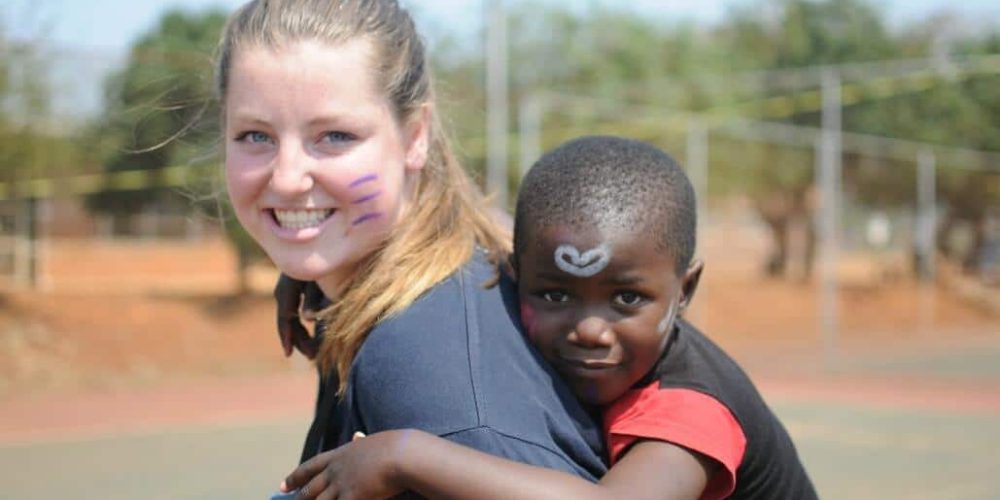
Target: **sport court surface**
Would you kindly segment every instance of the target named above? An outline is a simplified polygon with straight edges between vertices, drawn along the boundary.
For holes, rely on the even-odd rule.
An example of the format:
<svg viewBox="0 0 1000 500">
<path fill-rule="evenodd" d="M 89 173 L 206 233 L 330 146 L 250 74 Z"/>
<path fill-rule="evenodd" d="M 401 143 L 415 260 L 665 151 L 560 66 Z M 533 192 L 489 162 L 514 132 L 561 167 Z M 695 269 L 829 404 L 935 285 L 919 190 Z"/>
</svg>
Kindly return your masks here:
<svg viewBox="0 0 1000 500">
<path fill-rule="evenodd" d="M 203 296 L 212 283 L 176 283 L 166 278 L 193 276 L 179 265 L 192 261 L 202 269 L 197 278 L 230 275 L 203 269 L 227 254 L 223 244 L 164 249 L 162 244 L 120 247 L 106 244 L 48 248 L 58 278 L 87 284 L 118 269 L 135 287 L 113 296 L 73 288 L 69 282 L 50 295 L 8 294 L 0 305 L 0 370 L 0 394 L 0 474 L 3 499 L 265 499 L 295 462 L 309 421 L 315 390 L 315 377 L 304 363 L 287 363 L 277 355 L 273 330 L 273 305 L 266 292 L 235 303 Z M 743 244 L 738 230 L 724 226 L 725 238 L 707 238 L 705 249 L 710 266 L 693 311 L 705 306 L 708 315 L 695 321 L 742 362 L 789 429 L 824 499 L 998 499 L 996 473 L 1000 468 L 1000 338 L 1000 322 L 995 314 L 982 314 L 942 290 L 927 320 L 919 290 L 904 284 L 843 290 L 841 351 L 831 363 L 818 352 L 821 339 L 815 335 L 815 297 L 809 287 L 758 278 L 761 243 Z M 178 289 L 149 290 L 142 287 L 162 282 Z M 76 390 L 93 386 L 99 391 Z"/>
<path fill-rule="evenodd" d="M 795 373 L 768 370 L 748 361 L 763 392 L 790 431 L 823 499 L 1000 499 L 995 475 L 1000 463 L 1000 336 L 992 335 L 922 354 L 913 352 L 893 358 L 881 356 L 837 362 L 836 367 Z M 16 433 L 14 416 L 1 417 L 0 473 L 4 484 L 4 499 L 174 499 L 265 498 L 295 461 L 308 423 L 313 387 L 309 372 L 256 381 L 202 386 L 192 397 L 206 402 L 197 416 L 157 414 L 116 424 L 100 416 L 101 399 L 94 408 L 78 403 L 81 413 L 74 426 L 59 425 L 57 417 L 35 434 Z M 156 410 L 169 408 L 170 393 L 161 390 L 120 394 L 117 403 Z M 66 408 L 23 405 L 15 411 L 65 412 Z M 247 395 L 258 391 L 258 401 L 248 404 Z M 88 429 L 87 419 L 97 419 Z"/>
</svg>

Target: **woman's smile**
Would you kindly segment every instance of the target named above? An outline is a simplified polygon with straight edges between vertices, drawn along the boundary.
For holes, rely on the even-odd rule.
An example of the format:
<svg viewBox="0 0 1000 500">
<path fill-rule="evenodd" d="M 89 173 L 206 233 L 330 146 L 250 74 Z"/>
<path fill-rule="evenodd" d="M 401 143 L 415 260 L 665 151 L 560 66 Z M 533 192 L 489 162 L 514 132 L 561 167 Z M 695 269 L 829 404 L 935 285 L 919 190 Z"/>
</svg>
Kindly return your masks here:
<svg viewBox="0 0 1000 500">
<path fill-rule="evenodd" d="M 335 213 L 334 209 L 276 209 L 269 209 L 276 223 L 281 227 L 287 229 L 305 229 L 319 226 L 331 216 Z"/>
</svg>

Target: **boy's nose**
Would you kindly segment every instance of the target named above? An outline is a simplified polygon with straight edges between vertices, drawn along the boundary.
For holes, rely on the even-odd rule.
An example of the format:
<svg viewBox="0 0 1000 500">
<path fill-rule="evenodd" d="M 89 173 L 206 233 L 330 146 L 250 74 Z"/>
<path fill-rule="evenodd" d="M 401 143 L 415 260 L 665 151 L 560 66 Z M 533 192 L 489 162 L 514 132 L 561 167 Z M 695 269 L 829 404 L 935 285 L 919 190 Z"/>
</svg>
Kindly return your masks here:
<svg viewBox="0 0 1000 500">
<path fill-rule="evenodd" d="M 568 341 L 579 346 L 591 348 L 610 347 L 614 344 L 614 335 L 610 323 L 602 318 L 595 316 L 589 316 L 579 321 L 573 331 L 569 334 Z"/>
<path fill-rule="evenodd" d="M 271 178 L 271 186 L 273 190 L 283 194 L 296 195 L 305 193 L 312 189 L 313 183 L 311 172 L 308 166 L 309 155 L 295 148 L 288 147 L 280 150 L 275 162 Z"/>
</svg>

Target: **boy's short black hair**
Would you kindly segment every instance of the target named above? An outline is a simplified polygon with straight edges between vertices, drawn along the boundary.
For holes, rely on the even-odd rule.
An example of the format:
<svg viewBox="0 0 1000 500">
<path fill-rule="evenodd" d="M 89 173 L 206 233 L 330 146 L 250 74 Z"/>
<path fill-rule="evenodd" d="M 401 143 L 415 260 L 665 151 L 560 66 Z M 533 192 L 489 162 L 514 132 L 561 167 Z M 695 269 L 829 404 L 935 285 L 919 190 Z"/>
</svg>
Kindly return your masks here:
<svg viewBox="0 0 1000 500">
<path fill-rule="evenodd" d="M 521 183 L 516 210 L 514 232 L 514 265 L 531 235 L 526 232 L 534 228 L 560 224 L 575 227 L 590 225 L 606 229 L 627 228 L 631 231 L 651 234 L 657 241 L 658 247 L 674 257 L 677 275 L 683 275 L 693 257 L 696 235 L 696 205 L 694 191 L 688 178 L 673 158 L 651 144 L 613 136 L 586 136 L 569 141 L 546 153 L 534 164 Z"/>
</svg>

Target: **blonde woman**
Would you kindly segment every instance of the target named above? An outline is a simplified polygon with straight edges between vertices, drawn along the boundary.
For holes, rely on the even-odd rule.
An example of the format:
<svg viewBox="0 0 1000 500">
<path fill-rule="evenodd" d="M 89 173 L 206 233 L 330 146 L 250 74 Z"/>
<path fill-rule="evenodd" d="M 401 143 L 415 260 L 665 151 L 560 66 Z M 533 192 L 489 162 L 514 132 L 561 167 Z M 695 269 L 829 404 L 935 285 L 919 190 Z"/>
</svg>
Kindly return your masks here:
<svg viewBox="0 0 1000 500">
<path fill-rule="evenodd" d="M 357 432 L 369 433 L 398 428 L 417 428 L 489 453 L 595 480 L 605 471 L 599 428 L 519 332 L 514 288 L 506 275 L 487 287 L 510 248 L 509 235 L 495 224 L 485 201 L 455 159 L 438 121 L 425 50 L 408 13 L 393 0 L 254 0 L 233 13 L 225 29 L 218 52 L 217 91 L 223 104 L 226 184 L 237 218 L 285 275 L 317 283 L 330 304 L 318 316 L 326 331 L 315 355 L 322 379 L 316 416 L 303 451 L 303 460 L 345 443 Z"/>
</svg>

